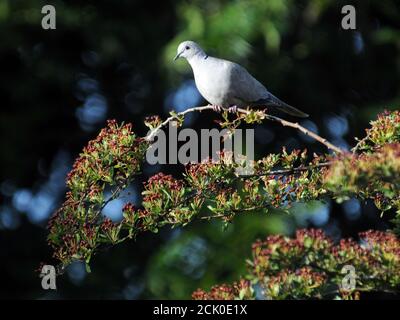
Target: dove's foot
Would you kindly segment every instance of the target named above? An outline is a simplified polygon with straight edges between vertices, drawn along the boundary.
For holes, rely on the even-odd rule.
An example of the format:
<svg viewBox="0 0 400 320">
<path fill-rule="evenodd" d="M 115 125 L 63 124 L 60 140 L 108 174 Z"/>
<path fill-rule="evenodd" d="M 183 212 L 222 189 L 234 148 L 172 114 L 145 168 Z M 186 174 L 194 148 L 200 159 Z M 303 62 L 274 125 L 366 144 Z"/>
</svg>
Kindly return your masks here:
<svg viewBox="0 0 400 320">
<path fill-rule="evenodd" d="M 238 107 L 235 105 L 234 105 L 230 107 L 229 106 L 228 111 L 230 113 L 237 113 L 237 111 Z"/>
<path fill-rule="evenodd" d="M 220 113 L 222 112 L 223 108 L 221 106 L 217 105 L 214 105 L 212 106 L 214 111 Z"/>
</svg>

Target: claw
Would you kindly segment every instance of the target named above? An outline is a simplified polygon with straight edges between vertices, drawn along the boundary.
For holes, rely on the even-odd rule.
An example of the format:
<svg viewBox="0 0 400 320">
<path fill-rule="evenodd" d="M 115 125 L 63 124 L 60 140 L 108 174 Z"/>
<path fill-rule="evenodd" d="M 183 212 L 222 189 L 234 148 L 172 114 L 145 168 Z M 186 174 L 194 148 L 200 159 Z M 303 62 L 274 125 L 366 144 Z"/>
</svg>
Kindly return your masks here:
<svg viewBox="0 0 400 320">
<path fill-rule="evenodd" d="M 237 107 L 238 106 L 234 105 L 230 107 L 229 106 L 228 111 L 230 113 L 236 113 L 237 111 Z"/>
<path fill-rule="evenodd" d="M 221 106 L 217 105 L 213 105 L 213 109 L 214 111 L 219 113 L 223 111 L 222 110 Z"/>
</svg>

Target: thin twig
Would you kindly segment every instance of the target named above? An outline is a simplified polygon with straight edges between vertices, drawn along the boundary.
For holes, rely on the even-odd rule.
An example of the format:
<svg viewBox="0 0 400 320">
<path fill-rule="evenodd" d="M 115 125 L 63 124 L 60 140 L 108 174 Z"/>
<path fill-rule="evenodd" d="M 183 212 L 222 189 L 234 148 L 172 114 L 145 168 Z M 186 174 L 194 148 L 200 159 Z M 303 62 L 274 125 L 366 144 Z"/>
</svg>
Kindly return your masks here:
<svg viewBox="0 0 400 320">
<path fill-rule="evenodd" d="M 366 141 L 370 138 L 369 135 L 369 131 L 367 131 L 367 133 L 365 137 L 360 140 L 358 140 L 357 144 L 353 147 L 351 151 L 354 153 L 352 154 L 356 154 L 358 150 L 361 146 Z"/>
<path fill-rule="evenodd" d="M 330 166 L 333 162 L 322 162 L 324 163 L 319 163 L 314 165 L 304 166 L 297 167 L 289 169 L 274 170 L 270 171 L 257 173 L 248 175 L 240 175 L 238 176 L 242 178 L 255 177 L 269 176 L 276 175 L 284 175 L 289 174 L 306 171 L 311 170 L 317 168 L 326 167 Z"/>
<path fill-rule="evenodd" d="M 203 216 L 198 219 L 202 220 L 206 220 L 210 221 L 208 220 L 219 218 L 225 217 L 228 215 L 222 214 L 219 214 L 215 215 Z"/>
<path fill-rule="evenodd" d="M 298 123 L 294 123 L 280 118 L 275 116 L 269 115 L 264 112 L 263 116 L 268 120 L 280 123 L 282 126 L 286 126 L 294 128 L 300 131 L 304 134 L 309 136 L 324 145 L 329 149 L 334 151 L 340 154 L 344 152 L 343 150 L 329 142 L 328 140 L 309 130 L 302 126 Z M 160 129 L 164 127 L 170 122 L 177 119 L 189 113 L 197 111 L 201 112 L 205 110 L 214 110 L 213 106 L 209 105 L 207 106 L 202 106 L 189 108 L 184 111 L 171 116 L 164 121 L 158 126 L 149 133 L 145 138 L 148 141 L 152 141 Z M 237 113 L 248 114 L 252 111 L 241 108 L 237 108 Z"/>
<path fill-rule="evenodd" d="M 379 288 L 381 287 L 376 288 L 372 287 L 357 287 L 353 289 L 348 291 L 344 290 L 341 290 L 340 288 L 324 292 L 323 295 L 325 297 L 330 296 L 334 294 L 338 294 L 339 295 L 343 293 L 343 292 L 350 293 L 360 292 L 375 293 L 377 293 L 398 294 L 399 293 L 398 291 L 385 288 Z"/>
<path fill-rule="evenodd" d="M 298 122 L 295 123 L 285 120 L 275 116 L 267 115 L 266 114 L 266 118 L 272 121 L 275 121 L 280 123 L 284 126 L 288 126 L 296 129 L 300 131 L 306 135 L 311 137 L 322 144 L 324 144 L 327 148 L 336 152 L 340 154 L 344 152 L 343 150 L 329 142 L 328 140 L 305 128 L 297 123 Z"/>
<path fill-rule="evenodd" d="M 177 119 L 178 117 L 186 115 L 188 113 L 198 111 L 200 112 L 206 110 L 213 110 L 213 108 L 210 104 L 209 106 L 204 106 L 194 107 L 190 108 L 171 116 L 150 132 L 144 139 L 151 142 L 158 132 L 158 131 L 164 127 L 170 122 Z"/>
</svg>

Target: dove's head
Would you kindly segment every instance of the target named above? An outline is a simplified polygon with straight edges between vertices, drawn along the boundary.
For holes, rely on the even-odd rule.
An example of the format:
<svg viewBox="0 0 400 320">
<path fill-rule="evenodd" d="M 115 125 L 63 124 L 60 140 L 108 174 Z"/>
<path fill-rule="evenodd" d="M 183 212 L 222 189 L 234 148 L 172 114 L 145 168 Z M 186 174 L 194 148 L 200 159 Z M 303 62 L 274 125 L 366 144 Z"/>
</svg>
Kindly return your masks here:
<svg viewBox="0 0 400 320">
<path fill-rule="evenodd" d="M 194 57 L 207 57 L 207 56 L 201 47 L 196 43 L 192 41 L 185 41 L 181 43 L 180 43 L 177 50 L 177 54 L 174 59 L 174 61 L 178 59 L 179 58 L 185 58 L 189 61 Z"/>
</svg>

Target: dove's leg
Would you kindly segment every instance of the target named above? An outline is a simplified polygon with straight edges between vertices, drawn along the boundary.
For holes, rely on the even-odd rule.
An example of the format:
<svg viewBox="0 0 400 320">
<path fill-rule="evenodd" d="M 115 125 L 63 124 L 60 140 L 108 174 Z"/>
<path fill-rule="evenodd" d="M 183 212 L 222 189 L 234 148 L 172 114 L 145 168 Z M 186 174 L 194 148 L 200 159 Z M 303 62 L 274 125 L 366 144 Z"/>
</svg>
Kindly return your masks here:
<svg viewBox="0 0 400 320">
<path fill-rule="evenodd" d="M 231 113 L 236 113 L 238 108 L 237 105 L 233 105 L 232 107 L 231 105 L 228 109 L 228 112 Z"/>
</svg>

